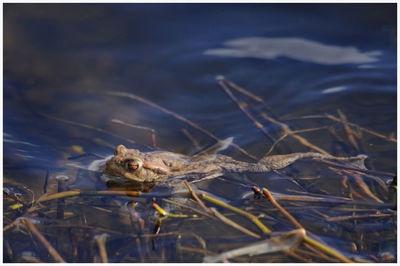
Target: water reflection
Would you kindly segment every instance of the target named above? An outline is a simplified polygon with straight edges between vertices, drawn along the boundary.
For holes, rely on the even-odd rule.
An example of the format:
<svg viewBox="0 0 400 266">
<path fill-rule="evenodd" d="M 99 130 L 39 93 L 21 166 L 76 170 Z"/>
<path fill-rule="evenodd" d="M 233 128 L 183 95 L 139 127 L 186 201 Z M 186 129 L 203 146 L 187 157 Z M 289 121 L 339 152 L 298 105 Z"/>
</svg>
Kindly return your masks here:
<svg viewBox="0 0 400 266">
<path fill-rule="evenodd" d="M 156 149 L 191 155 L 215 143 L 214 139 L 167 113 L 126 96 L 136 95 L 192 121 L 221 139 L 235 136 L 234 143 L 260 159 L 274 145 L 276 154 L 305 151 L 305 147 L 289 136 L 285 137 L 280 126 L 265 119 L 265 113 L 286 124 L 314 145 L 335 154 L 352 155 L 362 152 L 369 155 L 368 168 L 396 173 L 396 145 L 386 140 L 355 130 L 357 149 L 351 144 L 341 123 L 326 119 L 324 113 L 337 117 L 339 109 L 349 121 L 394 139 L 396 130 L 396 5 L 154 5 L 136 4 L 130 5 L 6 4 L 4 10 L 4 177 L 5 193 L 10 194 L 5 203 L 5 224 L 11 223 L 22 214 L 53 222 L 62 207 L 61 201 L 50 201 L 42 205 L 40 212 L 26 213 L 32 201 L 44 195 L 58 191 L 58 176 L 70 176 L 69 190 L 104 191 L 108 189 L 97 173 L 94 161 L 110 155 L 119 143 L 146 152 Z M 192 241 L 194 232 L 203 238 L 208 250 L 221 252 L 249 244 L 252 240 L 210 219 L 165 219 L 161 231 L 156 243 L 160 249 L 153 252 L 149 238 L 154 228 L 153 195 L 164 208 L 169 188 L 156 186 L 148 197 L 134 198 L 89 195 L 66 199 L 65 221 L 58 219 L 55 224 L 68 223 L 64 231 L 45 223 L 36 225 L 68 262 L 93 262 L 97 255 L 94 237 L 103 229 L 110 233 L 107 248 L 110 262 L 201 262 L 205 254 L 189 251 L 177 252 L 177 243 L 186 248 L 201 247 Z M 363 193 L 349 174 L 333 172 L 328 166 L 312 161 L 303 161 L 279 173 L 230 175 L 201 184 L 197 187 L 254 214 L 267 213 L 262 220 L 276 231 L 287 231 L 291 225 L 273 210 L 263 197 L 253 202 L 251 197 L 239 197 L 249 192 L 250 185 L 265 186 L 277 195 L 308 193 L 341 197 Z M 348 215 L 358 210 L 322 204 L 304 203 L 289 206 L 289 210 L 310 231 L 341 252 L 378 257 L 386 249 L 395 257 L 395 216 L 387 213 L 378 220 L 361 220 L 356 223 L 328 222 L 320 213 L 333 217 Z M 37 251 L 24 260 L 52 262 L 45 251 L 38 249 L 24 229 L 20 232 L 11 230 L 5 232 L 6 262 L 18 262 L 17 254 L 26 251 Z M 238 105 L 222 90 L 215 78 L 221 75 L 261 98 L 259 102 L 237 92 Z M 249 258 L 255 262 L 277 261 L 288 262 L 298 261 L 281 253 L 274 257 Z M 387 192 L 373 180 L 365 178 L 367 184 L 379 198 L 387 199 Z M 241 160 L 249 159 L 235 149 L 228 149 L 222 153 Z M 20 210 L 13 198 L 14 194 L 28 205 Z M 260 124 L 254 123 L 239 108 L 246 108 Z M 361 248 L 355 253 L 342 243 L 353 243 Z M 127 200 L 134 202 L 135 209 L 125 209 Z M 299 119 L 311 115 L 320 115 L 324 118 Z M 192 210 L 180 209 L 173 212 L 186 214 Z M 265 129 L 273 138 L 265 136 L 260 129 Z M 388 181 L 390 177 L 382 175 L 382 181 Z M 370 207 L 373 216 L 378 211 Z"/>
<path fill-rule="evenodd" d="M 328 65 L 345 64 L 354 64 L 369 63 L 378 61 L 378 56 L 383 54 L 379 51 L 360 52 L 356 47 L 347 47 L 323 44 L 318 42 L 300 38 L 275 38 L 254 37 L 250 38 L 242 38 L 230 40 L 224 43 L 227 48 L 208 49 L 203 54 L 210 55 L 232 57 L 247 57 L 263 59 L 274 59 L 281 56 L 302 61 Z"/>
</svg>

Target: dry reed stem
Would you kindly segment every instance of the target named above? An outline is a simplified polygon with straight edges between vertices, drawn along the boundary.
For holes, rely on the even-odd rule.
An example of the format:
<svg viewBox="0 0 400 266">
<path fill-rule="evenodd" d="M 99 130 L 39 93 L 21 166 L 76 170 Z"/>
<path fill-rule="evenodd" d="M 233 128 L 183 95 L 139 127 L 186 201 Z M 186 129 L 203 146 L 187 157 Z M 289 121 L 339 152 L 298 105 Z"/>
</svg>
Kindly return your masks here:
<svg viewBox="0 0 400 266">
<path fill-rule="evenodd" d="M 61 263 L 66 263 L 66 262 L 58 253 L 53 247 L 47 240 L 37 229 L 28 219 L 24 218 L 20 218 L 20 219 L 31 233 L 37 238 L 42 245 L 46 248 L 48 252 L 56 262 Z"/>
<path fill-rule="evenodd" d="M 369 188 L 365 183 L 360 175 L 356 174 L 355 176 L 354 174 L 354 179 L 356 183 L 366 195 L 367 195 L 372 199 L 380 203 L 384 203 L 383 201 L 379 199 L 376 195 L 373 194 Z"/>
<path fill-rule="evenodd" d="M 326 220 L 329 221 L 343 221 L 357 219 L 374 218 L 390 217 L 394 217 L 395 216 L 394 212 L 393 214 L 388 213 L 390 214 L 371 214 L 359 215 L 353 216 L 355 215 L 344 216 L 330 217 L 326 217 Z"/>
<path fill-rule="evenodd" d="M 62 122 L 82 127 L 89 129 L 94 130 L 107 135 L 117 138 L 122 139 L 130 143 L 134 143 L 136 142 L 112 133 L 100 128 L 99 128 L 89 125 L 77 122 L 59 118 L 55 117 L 42 113 L 39 114 L 47 118 Z"/>
<path fill-rule="evenodd" d="M 206 212 L 204 212 L 190 206 L 182 204 L 178 202 L 163 198 L 163 201 L 167 202 L 171 204 L 173 204 L 180 207 L 189 209 L 195 212 L 197 212 L 197 213 L 210 218 L 212 217 L 212 215 Z"/>
<path fill-rule="evenodd" d="M 347 122 L 347 125 L 354 127 L 360 130 L 369 134 L 386 140 L 392 142 L 397 143 L 397 139 L 389 137 L 371 130 L 367 129 L 356 124 L 351 122 Z M 338 118 L 332 115 L 328 114 L 323 114 L 325 115 L 315 115 L 303 116 L 296 119 L 306 119 L 323 118 L 333 120 L 333 121 L 341 123 L 341 120 Z"/>
<path fill-rule="evenodd" d="M 117 91 L 111 91 L 107 93 L 114 96 L 127 97 L 136 100 L 153 107 L 165 113 L 170 115 L 194 128 L 208 136 L 217 141 L 222 141 L 219 138 L 209 131 L 201 127 L 195 123 L 174 112 L 169 110 L 150 101 L 136 95 L 129 93 Z M 238 150 L 247 156 L 255 160 L 258 160 L 258 158 L 250 154 L 242 148 L 234 143 L 230 143 L 229 146 L 230 145 Z"/>
<path fill-rule="evenodd" d="M 222 76 L 218 76 L 217 79 L 219 81 L 224 81 L 231 87 L 243 94 L 249 97 L 258 102 L 263 103 L 264 103 L 264 100 L 260 97 L 239 86 L 231 81 L 226 79 L 226 78 Z M 268 108 L 270 109 L 269 106 Z"/>
<path fill-rule="evenodd" d="M 225 84 L 222 80 L 219 80 L 218 82 L 225 92 L 237 105 L 242 112 L 246 115 L 249 120 L 251 120 L 254 125 L 259 129 L 268 137 L 272 140 L 274 140 L 274 139 L 265 128 L 263 124 L 258 121 L 247 109 L 247 105 L 246 105 L 242 103 L 235 97 L 231 91 Z"/>
<path fill-rule="evenodd" d="M 160 215 L 175 218 L 187 218 L 191 217 L 194 218 L 198 218 L 198 215 L 194 214 L 193 215 L 181 214 L 173 214 L 168 212 L 162 208 L 155 202 L 155 197 L 153 200 L 152 206 Z"/>
<path fill-rule="evenodd" d="M 345 257 L 339 253 L 320 243 L 314 240 L 307 236 L 304 239 L 305 242 L 314 246 L 325 252 L 330 255 L 337 258 L 342 262 L 350 263 L 354 263 L 355 262 Z"/>
<path fill-rule="evenodd" d="M 143 195 L 143 193 L 139 191 L 87 191 L 73 190 L 69 190 L 71 191 L 67 191 L 46 195 L 44 195 L 37 200 L 36 203 L 62 198 L 76 196 L 87 196 L 106 195 L 115 195 L 128 196 L 137 197 Z"/>
<path fill-rule="evenodd" d="M 233 221 L 226 217 L 220 213 L 214 208 L 210 208 L 211 212 L 219 219 L 223 222 L 232 227 L 242 232 L 243 233 L 255 238 L 260 239 L 261 237 L 261 236 L 249 230 Z"/>
<path fill-rule="evenodd" d="M 329 153 L 318 147 L 312 144 L 307 140 L 305 138 L 298 135 L 294 131 L 290 129 L 288 125 L 282 122 L 278 121 L 264 113 L 265 112 L 260 112 L 260 115 L 266 120 L 278 125 L 282 128 L 283 132 L 283 136 L 278 140 L 280 141 L 275 141 L 275 145 L 284 138 L 288 135 L 292 137 L 296 140 L 301 144 L 309 148 L 319 152 L 326 155 L 330 155 Z M 223 78 L 218 79 L 219 84 L 230 98 L 234 101 L 241 110 L 253 123 L 256 127 L 262 130 L 262 132 L 273 140 L 275 139 L 265 130 L 264 125 L 254 118 L 254 116 L 249 113 L 244 105 L 239 102 L 239 101 L 232 93 L 226 85 Z M 232 82 L 228 82 L 229 85 L 233 84 L 234 86 L 239 87 Z M 268 154 L 273 150 L 271 150 L 266 154 Z M 260 97 L 253 95 L 260 99 Z"/>
<path fill-rule="evenodd" d="M 207 212 L 210 212 L 210 209 L 206 207 L 202 201 L 201 200 L 192 189 L 186 180 L 183 181 L 183 182 L 186 187 L 189 191 L 189 192 L 191 195 L 196 201 L 199 205 L 200 206 Z"/>
<path fill-rule="evenodd" d="M 200 253 L 206 255 L 215 255 L 216 253 L 212 251 L 210 251 L 206 249 L 194 248 L 192 247 L 180 246 L 180 249 L 183 251 L 198 253 Z"/>
<path fill-rule="evenodd" d="M 304 246 L 310 250 L 312 251 L 308 253 L 310 254 L 308 255 L 315 256 L 319 256 L 319 258 L 321 258 L 333 263 L 341 262 L 336 259 L 334 259 L 328 256 L 316 249 L 312 246 L 304 242 L 303 241 L 303 246 Z M 298 252 L 300 253 L 303 251 L 299 249 Z M 305 252 L 304 250 L 303 252 Z"/>
<path fill-rule="evenodd" d="M 111 121 L 114 123 L 122 125 L 133 128 L 142 129 L 140 130 L 150 131 L 151 133 L 151 135 L 153 147 L 155 149 L 157 148 L 156 141 L 155 129 L 143 126 L 136 125 L 128 123 L 125 122 L 117 119 L 112 119 Z"/>
<path fill-rule="evenodd" d="M 283 131 L 283 135 L 288 135 L 295 139 L 296 140 L 301 144 L 309 148 L 325 155 L 330 155 L 329 153 L 322 149 L 312 144 L 307 140 L 305 138 L 298 135 L 293 130 L 292 131 L 288 125 L 282 122 L 278 121 L 264 113 L 265 112 L 261 112 L 260 115 L 265 119 L 270 122 L 278 125 L 281 127 Z"/>
<path fill-rule="evenodd" d="M 322 159 L 316 159 L 318 158 L 314 159 L 314 160 L 325 164 L 340 168 L 350 170 L 357 171 L 359 172 L 373 174 L 391 176 L 389 177 L 394 177 L 397 175 L 394 173 L 387 172 L 368 169 L 362 169 L 344 165 L 329 161 Z"/>
<path fill-rule="evenodd" d="M 198 151 L 202 149 L 201 148 L 198 142 L 187 129 L 183 128 L 181 130 L 183 134 L 187 137 L 195 148 L 197 152 Z"/>
<path fill-rule="evenodd" d="M 105 244 L 107 236 L 107 234 L 102 234 L 100 235 L 95 237 L 95 240 L 99 250 L 101 261 L 103 263 L 108 263 L 107 251 L 106 250 Z"/>
<path fill-rule="evenodd" d="M 337 111 L 344 128 L 347 135 L 349 142 L 357 149 L 355 150 L 359 150 L 359 147 L 354 137 L 354 133 L 353 132 L 350 128 L 347 121 L 347 118 L 343 112 L 339 109 Z"/>
<path fill-rule="evenodd" d="M 304 229 L 304 227 L 289 213 L 274 199 L 268 190 L 269 189 L 263 188 L 262 191 L 263 195 L 267 197 L 269 201 L 285 215 L 294 225 L 300 229 Z"/>
<path fill-rule="evenodd" d="M 15 226 L 19 223 L 19 219 L 18 218 L 6 226 L 3 227 L 3 232 L 4 232 Z"/>
<path fill-rule="evenodd" d="M 335 257 L 339 259 L 343 262 L 354 262 L 347 258 L 346 258 L 337 252 L 322 244 L 314 240 L 307 236 L 304 239 L 305 242 L 310 244 L 322 250 L 328 254 Z M 299 228 L 304 229 L 300 223 L 298 223 L 296 219 L 289 213 L 277 202 L 275 200 L 270 193 L 266 188 L 262 189 L 264 195 L 270 200 L 272 204 L 278 208 L 291 222 Z"/>
<path fill-rule="evenodd" d="M 251 220 L 254 224 L 255 223 L 264 234 L 268 234 L 272 231 L 266 227 L 257 217 L 252 214 L 233 206 L 216 199 L 207 195 L 203 193 L 197 193 L 199 196 L 205 200 L 215 204 L 231 210 L 244 216 Z"/>
</svg>

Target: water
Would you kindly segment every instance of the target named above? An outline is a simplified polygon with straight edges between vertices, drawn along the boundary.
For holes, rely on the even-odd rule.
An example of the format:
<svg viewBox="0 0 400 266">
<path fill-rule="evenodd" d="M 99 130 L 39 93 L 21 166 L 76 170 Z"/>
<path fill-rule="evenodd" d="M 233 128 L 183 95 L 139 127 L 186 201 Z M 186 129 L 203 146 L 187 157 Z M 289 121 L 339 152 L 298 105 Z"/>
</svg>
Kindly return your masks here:
<svg viewBox="0 0 400 266">
<path fill-rule="evenodd" d="M 45 175 L 49 175 L 48 192 L 56 192 L 55 176 L 60 174 L 77 175 L 77 165 L 84 167 L 97 157 L 89 156 L 74 160 L 67 159 L 85 152 L 108 156 L 118 144 L 148 150 L 152 150 L 151 132 L 113 123 L 112 118 L 155 130 L 158 149 L 190 154 L 197 150 L 181 129 L 187 129 L 203 148 L 215 144 L 214 140 L 167 114 L 134 100 L 110 95 L 109 91 L 123 91 L 138 95 L 189 119 L 223 139 L 234 136 L 234 142 L 260 159 L 274 143 L 249 121 L 218 85 L 216 77 L 221 75 L 261 97 L 279 118 L 296 130 L 336 123 L 325 119 L 298 120 L 300 116 L 328 114 L 338 116 L 338 109 L 346 115 L 349 121 L 387 136 L 396 137 L 396 6 L 391 4 L 140 4 L 5 4 L 4 9 L 4 105 L 3 160 L 5 180 L 30 189 L 36 198 L 43 194 Z M 343 155 L 368 154 L 367 167 L 381 171 L 396 173 L 396 144 L 364 133 L 361 147 L 357 150 L 347 141 L 343 128 L 335 124 L 342 140 L 337 140 L 325 130 L 313 132 L 303 135 L 314 144 L 334 154 Z M 329 195 L 347 196 L 337 185 L 337 176 L 316 162 L 302 162 L 284 173 L 291 177 L 308 176 L 315 181 L 299 181 L 311 194 L 327 190 Z M 395 258 L 395 218 L 377 220 L 390 225 L 378 231 L 387 235 L 383 240 L 368 247 L 360 247 L 356 253 L 361 256 L 372 255 L 381 258 L 386 251 Z M 143 243 L 142 255 L 132 254 L 128 256 L 145 261 L 202 261 L 202 255 L 197 253 L 174 254 L 174 237 L 163 239 L 168 255 L 143 251 L 150 246 Z M 273 191 L 288 194 L 290 189 L 299 190 L 298 186 L 272 173 L 267 179 L 262 175 L 226 177 L 246 184 L 266 186 Z M 207 190 L 228 200 L 238 200 L 236 196 L 248 193 L 248 188 L 216 180 Z M 237 94 L 240 99 L 247 101 L 256 117 L 275 138 L 279 138 L 279 127 L 263 120 L 256 111 L 266 111 L 262 105 Z M 170 221 L 163 225 L 164 232 L 176 231 L 175 222 L 194 233 L 211 222 Z M 348 235 L 337 236 L 334 229 L 324 232 L 316 222 L 309 227 L 312 232 L 337 239 L 328 241 L 331 246 L 342 247 L 340 240 L 349 243 Z M 281 154 L 309 150 L 295 141 L 288 139 L 273 152 Z M 88 181 L 90 173 L 85 173 L 74 188 L 97 189 L 106 189 L 104 184 Z M 250 159 L 231 147 L 225 153 L 241 160 Z M 387 195 L 372 181 L 368 181 L 372 191 L 387 200 Z M 208 244 L 217 246 L 228 241 L 219 236 Z M 121 221 L 113 221 L 105 227 L 115 230 Z M 12 247 L 18 244 L 18 238 L 6 237 Z M 16 261 L 21 251 L 17 250 L 15 255 L 6 257 L 10 261 Z M 290 225 L 275 226 L 277 231 L 289 230 Z M 143 210 L 151 209 L 149 200 L 143 200 Z M 85 127 L 81 124 L 102 129 L 112 135 Z M 379 177 L 388 184 L 392 177 L 383 175 Z M 88 252 L 79 259 L 93 261 Z M 335 225 L 346 232 L 348 224 Z M 114 255 L 113 260 L 130 260 Z M 118 243 L 109 247 L 119 251 Z M 194 245 L 191 237 L 185 245 Z M 14 220 L 11 214 L 4 223 Z M 342 252 L 355 253 L 344 247 Z M 152 231 L 152 225 L 147 225 L 146 230 Z M 239 206 L 251 204 L 244 201 Z"/>
</svg>

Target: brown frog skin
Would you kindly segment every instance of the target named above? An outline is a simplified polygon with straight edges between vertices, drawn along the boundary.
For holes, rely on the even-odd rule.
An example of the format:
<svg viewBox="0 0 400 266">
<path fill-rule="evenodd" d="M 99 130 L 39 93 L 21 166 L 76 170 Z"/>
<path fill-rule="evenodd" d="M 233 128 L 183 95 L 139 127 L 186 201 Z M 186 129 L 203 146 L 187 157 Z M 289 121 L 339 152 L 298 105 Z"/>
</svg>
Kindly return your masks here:
<svg viewBox="0 0 400 266">
<path fill-rule="evenodd" d="M 141 152 L 136 149 L 127 149 L 124 145 L 119 145 L 116 149 L 113 157 L 108 160 L 102 168 L 106 174 L 119 178 L 121 177 L 131 181 L 142 183 L 156 183 L 172 177 L 190 174 L 197 174 L 200 176 L 211 176 L 216 177 L 228 172 L 256 172 L 261 173 L 284 168 L 298 160 L 304 158 L 316 158 L 343 161 L 362 161 L 366 158 L 365 154 L 353 157 L 337 157 L 314 152 L 294 153 L 283 155 L 273 155 L 264 157 L 256 163 L 249 163 L 235 160 L 228 156 L 219 154 L 194 156 L 192 157 L 171 152 Z"/>
</svg>

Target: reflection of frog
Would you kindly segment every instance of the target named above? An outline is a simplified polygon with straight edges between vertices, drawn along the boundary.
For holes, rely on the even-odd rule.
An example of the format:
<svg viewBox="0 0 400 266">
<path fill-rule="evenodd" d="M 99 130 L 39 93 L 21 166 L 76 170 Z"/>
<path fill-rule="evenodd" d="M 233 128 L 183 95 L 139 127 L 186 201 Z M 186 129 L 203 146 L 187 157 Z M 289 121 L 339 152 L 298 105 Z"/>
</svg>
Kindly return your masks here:
<svg viewBox="0 0 400 266">
<path fill-rule="evenodd" d="M 171 152 L 141 152 L 135 149 L 127 149 L 124 145 L 119 145 L 115 151 L 114 156 L 107 160 L 105 164 L 102 168 L 106 174 L 118 178 L 122 177 L 134 182 L 143 183 L 157 183 L 171 177 L 180 176 L 190 174 L 196 174 L 200 176 L 209 176 L 216 177 L 229 172 L 269 172 L 269 171 L 283 168 L 295 162 L 296 160 L 304 158 L 316 158 L 343 161 L 352 161 L 363 162 L 366 157 L 365 155 L 361 155 L 353 157 L 336 157 L 313 152 L 294 153 L 283 155 L 273 155 L 264 157 L 256 163 L 249 163 L 235 160 L 228 156 L 219 154 L 200 154 L 192 157 Z"/>
</svg>

